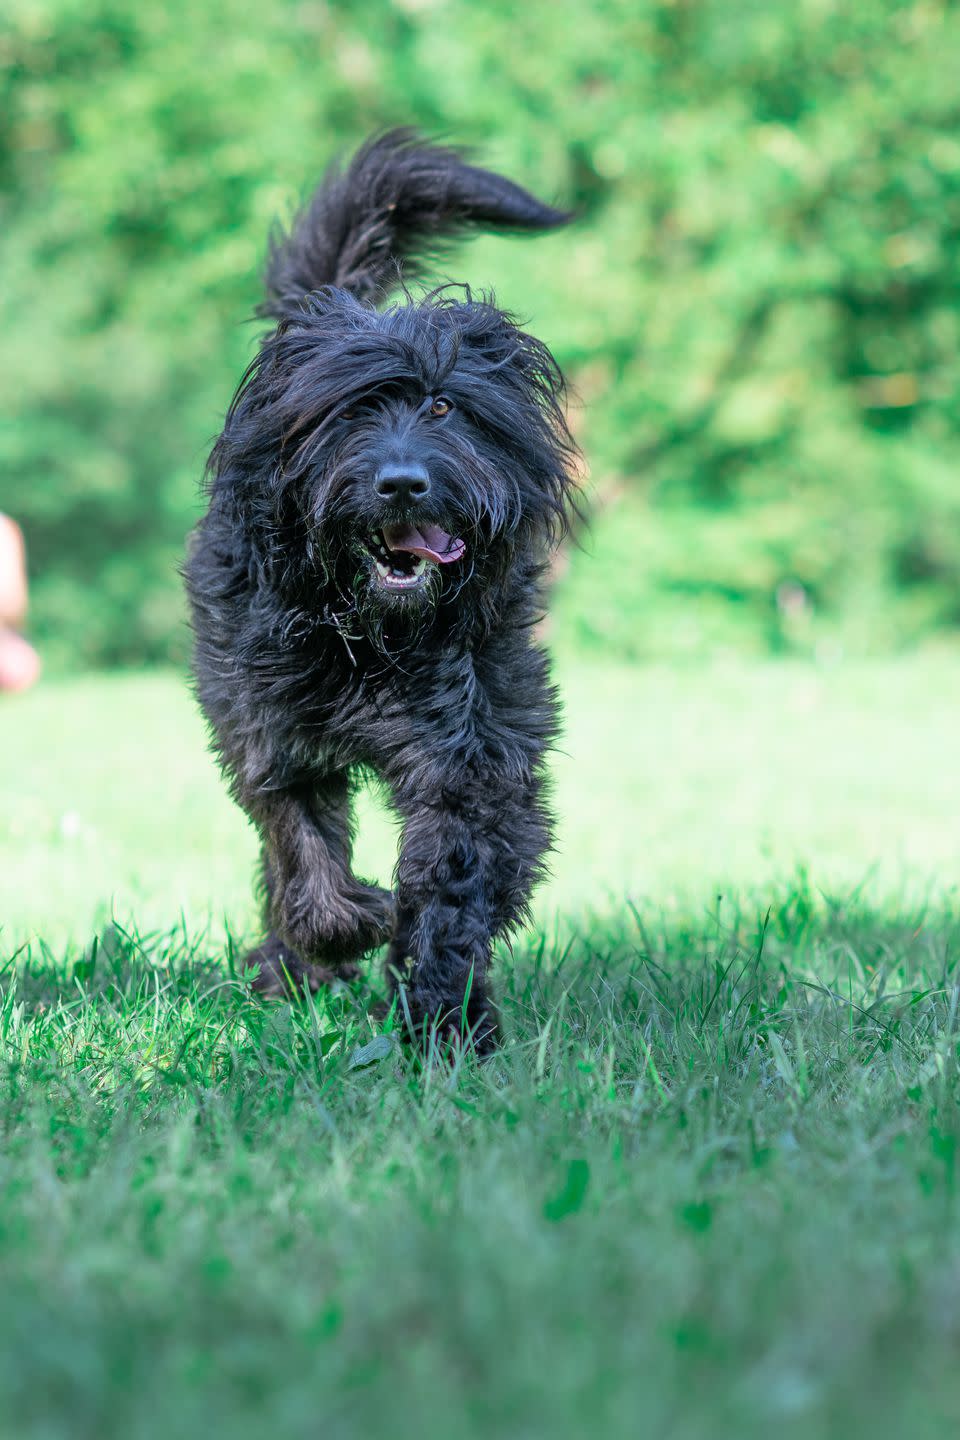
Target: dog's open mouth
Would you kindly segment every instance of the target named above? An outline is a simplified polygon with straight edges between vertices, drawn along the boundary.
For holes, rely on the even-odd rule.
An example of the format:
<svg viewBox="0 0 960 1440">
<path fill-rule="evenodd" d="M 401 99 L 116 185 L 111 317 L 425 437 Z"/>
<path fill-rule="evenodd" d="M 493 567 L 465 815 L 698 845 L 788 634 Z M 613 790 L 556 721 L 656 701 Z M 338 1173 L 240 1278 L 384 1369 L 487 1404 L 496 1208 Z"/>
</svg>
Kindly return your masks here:
<svg viewBox="0 0 960 1440">
<path fill-rule="evenodd" d="M 382 530 L 372 531 L 365 537 L 364 544 L 373 558 L 376 572 L 382 585 L 389 590 L 414 589 L 427 582 L 431 566 L 448 564 L 461 559 L 467 548 L 462 540 L 450 536 L 437 525 L 423 523 L 418 526 L 407 524 L 385 526 Z"/>
</svg>

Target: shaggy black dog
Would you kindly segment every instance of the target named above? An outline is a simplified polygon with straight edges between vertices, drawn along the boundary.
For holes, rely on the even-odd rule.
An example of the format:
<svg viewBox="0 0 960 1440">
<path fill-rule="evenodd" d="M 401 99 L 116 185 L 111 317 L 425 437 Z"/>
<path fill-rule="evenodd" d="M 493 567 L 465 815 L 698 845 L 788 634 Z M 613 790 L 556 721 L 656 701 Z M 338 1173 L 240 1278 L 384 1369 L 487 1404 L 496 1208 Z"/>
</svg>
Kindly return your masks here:
<svg viewBox="0 0 960 1440">
<path fill-rule="evenodd" d="M 548 350 L 487 298 L 450 286 L 377 310 L 376 303 L 457 235 L 478 228 L 520 232 L 555 228 L 569 218 L 503 178 L 466 164 L 462 154 L 398 130 L 368 142 L 345 171 L 331 171 L 288 235 L 273 238 L 261 312 L 277 321 L 242 380 L 209 463 L 210 508 L 194 534 L 185 570 L 194 626 L 196 684 L 231 791 L 262 834 L 268 937 L 250 957 L 267 992 L 352 973 L 354 960 L 389 940 L 388 972 L 415 1029 L 427 1020 L 459 1034 L 463 1018 L 480 1049 L 492 1043 L 496 1024 L 485 986 L 492 940 L 523 918 L 551 838 L 543 766 L 556 726 L 556 699 L 532 631 L 539 614 L 544 563 L 572 505 L 575 451 L 563 417 L 563 379 Z M 359 881 L 351 871 L 351 792 L 357 774 L 373 771 L 384 783 L 404 826 L 394 894 Z"/>
</svg>

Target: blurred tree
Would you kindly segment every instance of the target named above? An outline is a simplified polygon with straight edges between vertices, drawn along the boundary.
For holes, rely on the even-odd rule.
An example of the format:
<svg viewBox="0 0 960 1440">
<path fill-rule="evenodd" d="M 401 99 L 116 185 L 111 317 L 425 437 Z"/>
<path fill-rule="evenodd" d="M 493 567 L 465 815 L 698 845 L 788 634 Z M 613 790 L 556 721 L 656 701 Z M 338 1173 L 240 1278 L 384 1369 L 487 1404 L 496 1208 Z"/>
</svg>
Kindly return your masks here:
<svg viewBox="0 0 960 1440">
<path fill-rule="evenodd" d="M 176 570 L 206 451 L 257 334 L 248 324 L 267 227 L 313 183 L 327 158 L 379 126 L 410 121 L 477 144 L 485 161 L 581 208 L 578 228 L 529 248 L 512 241 L 480 241 L 455 271 L 496 288 L 555 348 L 587 403 L 581 431 L 603 496 L 590 557 L 575 557 L 558 603 L 565 626 L 628 653 L 747 635 L 763 646 L 804 643 L 832 623 L 873 644 L 960 622 L 960 487 L 957 483 L 960 370 L 960 101 L 960 13 L 952 3 L 845 0 L 598 0 L 568 5 L 459 0 L 281 0 L 267 8 L 241 0 L 137 6 L 130 0 L 6 0 L 0 24 L 0 362 L 3 366 L 0 501 L 27 529 L 36 573 L 35 622 L 52 659 L 116 664 L 179 657 L 186 647 Z"/>
</svg>

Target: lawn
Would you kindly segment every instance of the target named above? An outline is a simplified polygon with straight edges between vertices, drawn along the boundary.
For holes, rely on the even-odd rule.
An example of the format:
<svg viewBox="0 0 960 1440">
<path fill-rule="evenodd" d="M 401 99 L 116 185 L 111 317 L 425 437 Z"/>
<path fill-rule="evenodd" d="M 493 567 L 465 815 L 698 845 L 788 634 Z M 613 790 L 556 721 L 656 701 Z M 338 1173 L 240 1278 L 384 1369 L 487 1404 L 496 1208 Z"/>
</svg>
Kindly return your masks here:
<svg viewBox="0 0 960 1440">
<path fill-rule="evenodd" d="M 285 1436 L 760 1437 L 944 1436 L 960 1425 L 960 1232 L 958 1228 L 960 659 L 949 654 L 830 667 L 771 662 L 628 670 L 567 658 L 559 667 L 569 718 L 555 779 L 561 824 L 554 879 L 538 899 L 537 926 L 498 967 L 506 1045 L 488 1065 L 411 1057 L 368 1011 L 378 980 L 295 1007 L 254 1002 L 230 970 L 236 944 L 255 930 L 249 894 L 253 839 L 222 795 L 182 680 L 170 675 L 51 682 L 1 709 L 0 891 L 8 965 L 0 985 L 0 1437 L 4 1440 Z M 388 874 L 393 831 L 372 797 L 364 797 L 360 868 Z"/>
</svg>

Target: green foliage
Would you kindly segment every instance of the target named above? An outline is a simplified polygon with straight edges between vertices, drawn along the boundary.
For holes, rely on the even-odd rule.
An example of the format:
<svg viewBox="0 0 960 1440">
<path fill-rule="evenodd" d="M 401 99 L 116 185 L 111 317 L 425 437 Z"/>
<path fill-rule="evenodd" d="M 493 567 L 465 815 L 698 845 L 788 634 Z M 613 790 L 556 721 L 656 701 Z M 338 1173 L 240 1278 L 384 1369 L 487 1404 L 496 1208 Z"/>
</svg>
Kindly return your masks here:
<svg viewBox="0 0 960 1440">
<path fill-rule="evenodd" d="M 484 160 L 581 209 L 579 228 L 533 245 L 484 240 L 455 269 L 489 284 L 554 345 L 586 404 L 580 428 L 594 473 L 598 529 L 593 555 L 572 558 L 565 625 L 624 654 L 664 647 L 676 617 L 687 616 L 694 649 L 749 631 L 758 646 L 805 647 L 836 625 L 859 644 L 883 644 L 960 620 L 960 488 L 956 483 L 960 405 L 960 164 L 955 77 L 960 71 L 960 13 L 949 3 L 621 0 L 575 5 L 427 0 L 188 4 L 134 5 L 131 0 L 8 0 L 0 26 L 0 176 L 2 199 L 0 346 L 6 418 L 0 437 L 1 502 L 29 528 L 38 626 L 51 655 L 112 663 L 180 655 L 186 646 L 175 566 L 197 499 L 204 454 L 254 342 L 249 325 L 266 230 L 312 183 L 328 157 L 376 127 L 408 120 L 477 144 Z"/>
</svg>

